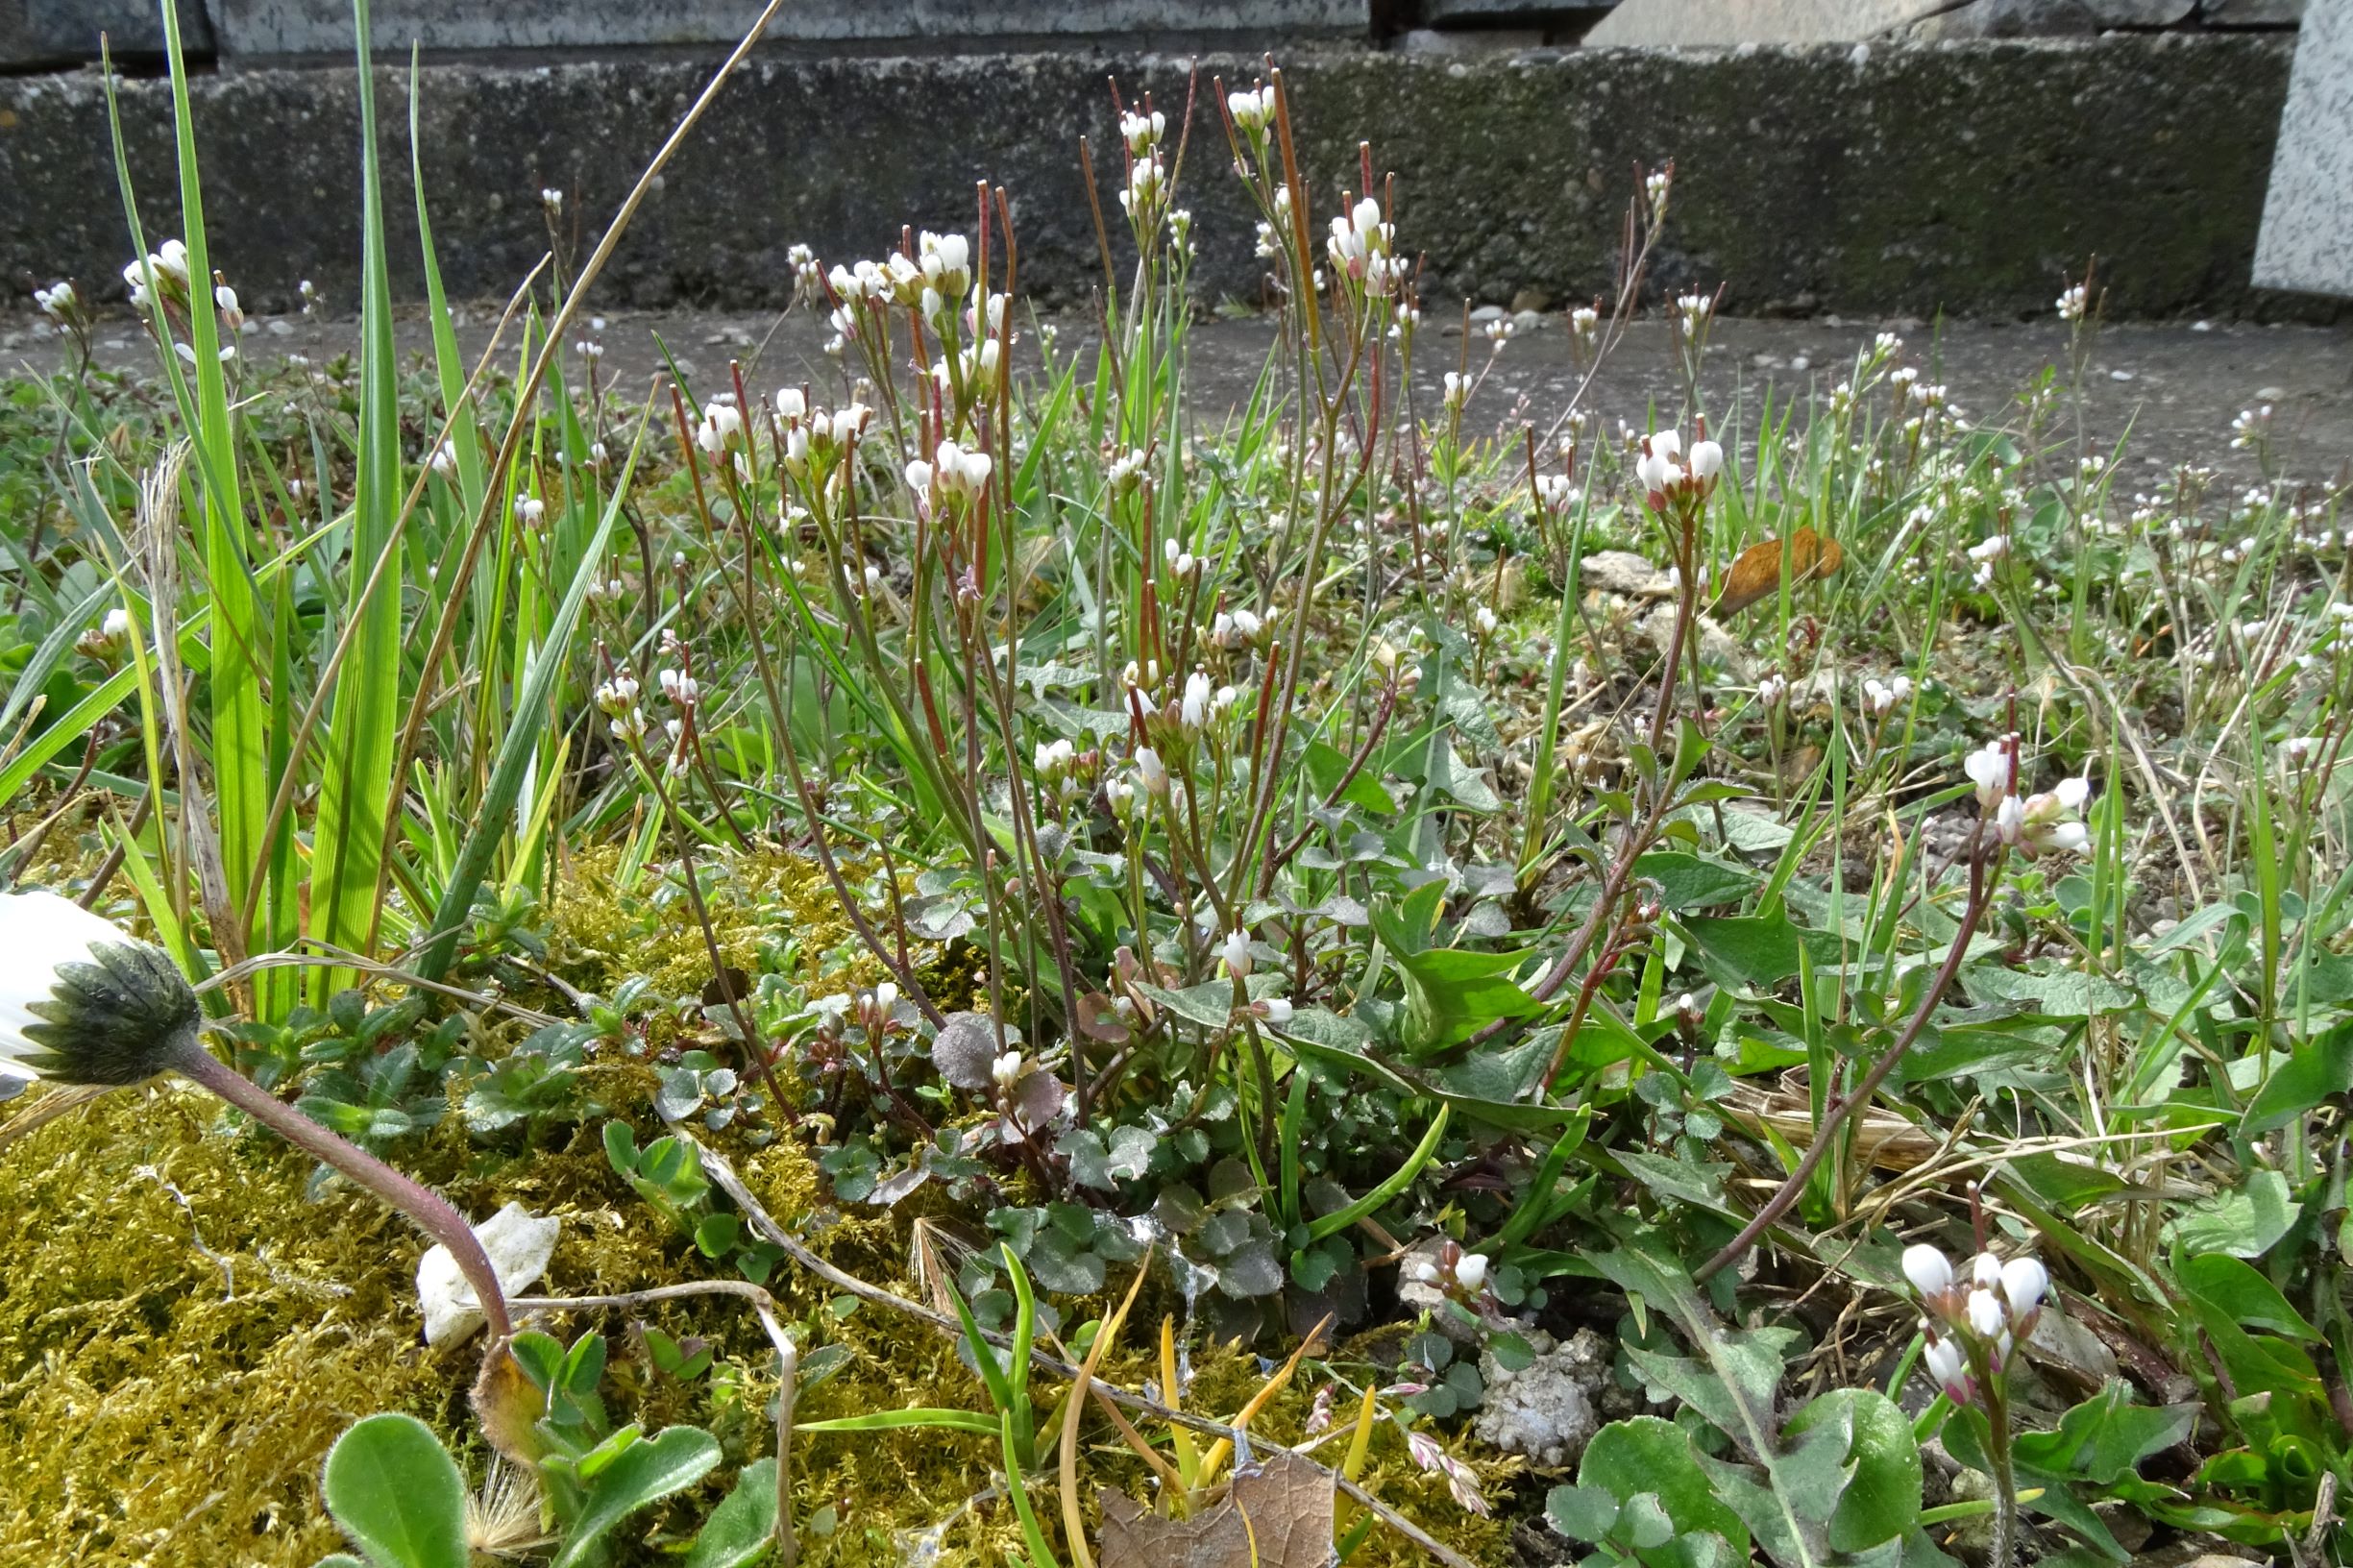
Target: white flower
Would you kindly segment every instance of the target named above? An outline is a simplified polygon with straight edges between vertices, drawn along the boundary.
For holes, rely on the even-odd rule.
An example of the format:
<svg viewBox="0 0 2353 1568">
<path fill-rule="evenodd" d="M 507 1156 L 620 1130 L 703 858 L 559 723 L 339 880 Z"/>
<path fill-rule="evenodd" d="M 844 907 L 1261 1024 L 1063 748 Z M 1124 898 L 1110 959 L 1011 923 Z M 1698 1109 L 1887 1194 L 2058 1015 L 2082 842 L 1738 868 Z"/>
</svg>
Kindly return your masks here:
<svg viewBox="0 0 2353 1568">
<path fill-rule="evenodd" d="M 136 1083 L 163 1069 L 169 1050 L 192 1036 L 200 1018 L 193 992 L 169 956 L 70 900 L 44 890 L 0 895 L 0 1090 L 41 1076 L 67 1083 L 110 1085 Z"/>
<path fill-rule="evenodd" d="M 1897 675 L 1884 682 L 1872 678 L 1863 682 L 1863 695 L 1866 708 L 1874 717 L 1883 717 L 1899 705 L 1908 700 L 1913 694 L 1914 684 L 1908 676 Z"/>
<path fill-rule="evenodd" d="M 2306 767 L 2314 756 L 2319 753 L 2325 746 L 2325 738 L 2316 736 L 2299 736 L 2287 739 L 2280 744 L 2279 754 L 2283 766 L 2296 771 Z"/>
<path fill-rule="evenodd" d="M 514 509 L 517 522 L 526 528 L 536 528 L 542 521 L 545 511 L 545 502 L 538 498 L 526 496 L 516 499 Z"/>
<path fill-rule="evenodd" d="M 132 627 L 132 622 L 128 611 L 120 606 L 108 611 L 102 623 L 103 633 L 110 641 L 118 641 L 128 635 Z"/>
<path fill-rule="evenodd" d="M 1902 1270 L 1916 1290 L 1924 1298 L 1940 1298 L 1951 1287 L 1952 1271 L 1949 1261 L 1939 1248 L 1928 1244 L 1917 1244 L 1905 1249 L 1901 1259 Z"/>
<path fill-rule="evenodd" d="M 1194 731 L 1202 728 L 1210 717 L 1213 699 L 1212 684 L 1206 673 L 1197 669 L 1187 677 L 1180 707 L 1180 720 L 1185 728 Z"/>
<path fill-rule="evenodd" d="M 1940 1338 L 1927 1345 L 1924 1360 L 1929 1372 L 1956 1402 L 1963 1399 L 1968 1376 L 1965 1359 L 1957 1343 L 1952 1338 Z"/>
<path fill-rule="evenodd" d="M 1703 481 L 1713 481 L 1721 473 L 1724 466 L 1724 453 L 1720 444 L 1711 440 L 1702 440 L 1695 443 L 1691 451 L 1689 460 L 1690 471 L 1693 477 Z"/>
<path fill-rule="evenodd" d="M 993 460 L 987 453 L 967 451 L 954 441 L 943 441 L 937 449 L 932 472 L 943 491 L 969 496 L 985 487 L 993 471 Z M 915 465 L 910 464 L 908 476 L 912 486 L 915 479 Z"/>
<path fill-rule="evenodd" d="M 519 1203 L 509 1203 L 489 1220 L 474 1228 L 501 1288 L 508 1294 L 521 1294 L 543 1276 L 551 1256 L 561 1223 L 555 1216 L 534 1216 Z M 481 1326 L 483 1319 L 474 1291 L 464 1279 L 454 1258 L 444 1245 L 434 1245 L 420 1259 L 415 1279 L 429 1346 L 462 1341 Z"/>
<path fill-rule="evenodd" d="M 1475 1293 L 1483 1289 L 1487 1276 L 1488 1261 L 1482 1253 L 1468 1253 L 1461 1257 L 1455 1265 L 1456 1279 L 1464 1290 Z"/>
<path fill-rule="evenodd" d="M 2048 1278 L 2047 1270 L 2039 1261 L 2029 1256 L 2010 1260 L 2001 1269 L 2002 1291 L 2013 1324 L 2021 1321 L 2038 1308 L 2047 1289 Z"/>
<path fill-rule="evenodd" d="M 1229 934 L 1223 944 L 1221 954 L 1224 967 L 1231 977 L 1238 980 L 1246 978 L 1252 971 L 1251 941 L 1246 931 L 1237 928 Z"/>
<path fill-rule="evenodd" d="M 1274 86 L 1262 85 L 1255 88 L 1247 88 L 1230 93 L 1227 100 L 1228 110 L 1238 129 L 1248 136 L 1262 133 L 1274 115 L 1276 101 Z"/>
<path fill-rule="evenodd" d="M 1131 111 L 1121 115 L 1120 128 L 1122 137 L 1130 153 L 1140 158 L 1161 140 L 1165 129 L 1165 114 L 1159 111 L 1144 113 Z"/>
<path fill-rule="evenodd" d="M 2012 788 L 2016 744 L 2015 736 L 1989 742 L 1964 759 L 1964 769 L 1974 784 L 1981 812 L 1994 812 Z"/>
<path fill-rule="evenodd" d="M 919 236 L 919 270 L 927 284 L 951 299 L 959 299 L 968 290 L 970 283 L 968 240 L 963 234 L 938 234 L 926 232 Z"/>
<path fill-rule="evenodd" d="M 807 410 L 806 395 L 801 389 L 795 386 L 778 389 L 773 398 L 773 404 L 778 417 L 789 422 L 796 422 L 805 417 Z"/>
<path fill-rule="evenodd" d="M 1473 613 L 1473 628 L 1475 635 L 1483 641 L 1492 637 L 1498 628 L 1499 622 L 1494 610 L 1485 603 L 1476 607 Z"/>
<path fill-rule="evenodd" d="M 2084 284 L 2075 284 L 2065 290 L 2055 303 L 2055 306 L 2062 319 L 2071 322 L 2079 321 L 2084 315 L 2088 300 L 2088 291 Z"/>
<path fill-rule="evenodd" d="M 2036 794 L 2020 801 L 2015 796 L 2003 801 L 1997 819 L 2004 844 L 2023 845 L 2033 851 L 2083 852 L 2090 846 L 2089 830 L 2079 818 L 2090 793 L 2088 777 L 2066 778 L 2049 791 Z"/>
<path fill-rule="evenodd" d="M 1253 1011 L 1268 1024 L 1278 1027 L 1286 1026 L 1291 1021 L 1294 1011 L 1293 1003 L 1287 997 L 1271 997 L 1261 999 L 1253 1004 Z"/>
<path fill-rule="evenodd" d="M 1973 1287 L 1980 1291 L 1990 1291 L 1999 1285 L 2001 1277 L 2001 1267 L 1999 1260 L 1990 1253 L 1980 1252 L 1973 1257 L 1971 1263 L 1971 1277 Z"/>
<path fill-rule="evenodd" d="M 60 281 L 47 288 L 36 288 L 35 295 L 37 306 L 46 314 L 61 325 L 70 325 L 78 319 L 81 313 L 80 300 L 72 284 L 65 281 Z"/>
<path fill-rule="evenodd" d="M 1167 772 L 1156 749 L 1148 746 L 1138 747 L 1134 755 L 1140 780 L 1147 792 L 1154 796 L 1166 796 L 1169 783 Z"/>
<path fill-rule="evenodd" d="M 1967 1300 L 1965 1315 L 1970 1328 L 1981 1337 L 1990 1341 L 1996 1338 L 2004 1329 L 2007 1316 L 2000 1302 L 1992 1291 L 1980 1288 L 1972 1290 Z"/>
<path fill-rule="evenodd" d="M 223 283 L 216 285 L 214 292 L 215 303 L 229 330 L 233 332 L 242 330 L 245 320 L 238 297 L 233 287 Z"/>
<path fill-rule="evenodd" d="M 1009 1051 L 994 1058 L 992 1065 L 992 1078 L 1001 1091 L 1010 1092 L 1022 1077 L 1025 1060 L 1019 1051 Z"/>
<path fill-rule="evenodd" d="M 732 404 L 715 401 L 705 405 L 696 435 L 696 443 L 707 453 L 716 455 L 740 442 L 743 425 L 741 412 Z"/>
<path fill-rule="evenodd" d="M 659 683 L 666 697 L 674 704 L 681 707 L 692 707 L 699 701 L 699 684 L 692 676 L 677 669 L 664 669 L 659 675 Z"/>
</svg>

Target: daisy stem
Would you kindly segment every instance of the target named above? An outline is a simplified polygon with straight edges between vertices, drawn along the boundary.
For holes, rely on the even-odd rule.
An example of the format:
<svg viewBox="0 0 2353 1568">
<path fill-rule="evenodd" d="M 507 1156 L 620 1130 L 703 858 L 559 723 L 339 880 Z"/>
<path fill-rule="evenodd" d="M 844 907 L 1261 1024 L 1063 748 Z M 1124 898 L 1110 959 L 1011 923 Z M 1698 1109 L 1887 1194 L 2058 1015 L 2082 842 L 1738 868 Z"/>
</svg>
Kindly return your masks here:
<svg viewBox="0 0 2353 1568">
<path fill-rule="evenodd" d="M 447 1199 L 282 1102 L 212 1055 L 192 1033 L 176 1044 L 167 1058 L 169 1067 L 260 1122 L 307 1154 L 333 1168 L 410 1219 L 433 1240 L 448 1249 L 477 1298 L 489 1327 L 492 1346 L 502 1345 L 513 1334 L 513 1321 L 492 1265 L 474 1230 Z"/>
</svg>

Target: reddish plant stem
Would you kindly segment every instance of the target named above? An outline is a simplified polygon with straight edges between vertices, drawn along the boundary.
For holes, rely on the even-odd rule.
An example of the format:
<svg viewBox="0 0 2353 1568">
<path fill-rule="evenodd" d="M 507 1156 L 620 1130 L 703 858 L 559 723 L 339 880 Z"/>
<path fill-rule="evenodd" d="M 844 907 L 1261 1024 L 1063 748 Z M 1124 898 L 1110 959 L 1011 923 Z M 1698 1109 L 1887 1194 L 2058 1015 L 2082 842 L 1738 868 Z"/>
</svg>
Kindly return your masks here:
<svg viewBox="0 0 2353 1568">
<path fill-rule="evenodd" d="M 211 1055 L 191 1033 L 168 1055 L 170 1068 L 246 1114 L 313 1158 L 334 1169 L 409 1218 L 434 1241 L 447 1248 L 475 1294 L 487 1322 L 494 1353 L 513 1333 L 513 1321 L 494 1269 L 473 1228 L 447 1199 L 287 1105 Z"/>
<path fill-rule="evenodd" d="M 1919 1007 L 1892 1045 L 1873 1065 L 1852 1091 L 1829 1110 L 1799 1164 L 1747 1225 L 1727 1245 L 1693 1273 L 1695 1281 L 1703 1281 L 1739 1260 L 1796 1201 L 1831 1150 L 1847 1121 L 1872 1100 L 1882 1082 L 1908 1052 L 1959 971 L 1971 940 L 1983 918 L 1998 881 L 2003 851 L 1998 849 L 1989 860 L 1972 859 L 1971 896 L 1947 956 Z"/>
</svg>

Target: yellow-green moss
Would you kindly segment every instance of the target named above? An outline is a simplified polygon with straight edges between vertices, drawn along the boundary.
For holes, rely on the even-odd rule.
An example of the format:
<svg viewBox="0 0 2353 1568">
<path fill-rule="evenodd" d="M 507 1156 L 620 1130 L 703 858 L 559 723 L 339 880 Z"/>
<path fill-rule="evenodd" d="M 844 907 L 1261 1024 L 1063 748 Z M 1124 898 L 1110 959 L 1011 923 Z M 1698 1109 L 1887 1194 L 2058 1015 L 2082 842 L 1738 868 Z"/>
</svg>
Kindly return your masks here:
<svg viewBox="0 0 2353 1568">
<path fill-rule="evenodd" d="M 194 1093 L 124 1091 L 39 1131 L 0 1156 L 0 1206 L 10 1239 L 0 1246 L 0 1561 L 64 1564 L 247 1564 L 306 1568 L 340 1540 L 317 1506 L 318 1457 L 350 1420 L 375 1409 L 404 1409 L 443 1421 L 463 1384 L 459 1370 L 429 1360 L 417 1340 L 413 1304 L 395 1304 L 392 1285 L 417 1255 L 402 1224 L 372 1200 L 342 1193 L 311 1206 L 303 1195 L 308 1166 L 258 1143 L 207 1135 L 217 1108 Z"/>
</svg>

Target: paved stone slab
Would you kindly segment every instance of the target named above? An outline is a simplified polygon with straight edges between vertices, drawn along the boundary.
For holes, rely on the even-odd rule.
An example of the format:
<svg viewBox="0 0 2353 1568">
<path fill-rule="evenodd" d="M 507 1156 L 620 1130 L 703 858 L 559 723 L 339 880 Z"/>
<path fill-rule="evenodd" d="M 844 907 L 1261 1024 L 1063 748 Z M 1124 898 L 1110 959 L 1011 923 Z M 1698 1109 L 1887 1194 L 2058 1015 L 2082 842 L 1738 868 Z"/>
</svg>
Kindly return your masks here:
<svg viewBox="0 0 2353 1568">
<path fill-rule="evenodd" d="M 2278 472 L 2296 481 L 2325 480 L 2353 456 L 2353 388 L 2343 370 L 2353 352 L 2353 327 L 2215 325 L 2206 330 L 2182 324 L 2107 326 L 2098 338 L 2086 387 L 2088 430 L 2098 446 L 2125 438 L 2119 492 L 2149 489 L 2177 463 L 2212 465 L 2237 486 L 2262 479 L 2256 453 L 2230 446 L 2230 422 L 2241 409 L 2272 404 L 2271 453 Z M 1740 404 L 1747 411 L 1726 428 L 1752 433 L 1758 398 L 1769 389 L 1777 404 L 1799 392 L 1826 393 L 1883 329 L 1904 336 L 1908 361 L 1928 368 L 1973 422 L 1994 427 L 2015 419 L 2015 394 L 2045 367 L 2068 363 L 2066 328 L 2048 316 L 2024 324 L 1828 317 L 1798 322 L 1724 318 L 1712 331 L 1702 385 L 1721 419 Z M 838 386 L 840 367 L 822 354 L 823 318 L 797 308 L 783 316 L 689 311 L 614 314 L 598 336 L 605 352 L 596 364 L 601 382 L 634 400 L 674 360 L 696 388 L 723 384 L 737 359 L 753 390 L 804 380 L 817 387 Z M 1583 378 L 1556 318 L 1510 341 L 1467 414 L 1479 435 L 1523 418 L 1550 420 Z M 1208 429 L 1253 395 L 1273 337 L 1264 319 L 1215 319 L 1195 324 L 1189 339 L 1188 394 Z M 1683 375 L 1664 323 L 1641 320 L 1601 370 L 1586 404 L 1607 429 L 1680 404 Z M 358 349 L 356 323 L 333 317 L 256 318 L 242 351 L 257 362 L 297 352 L 319 363 Z M 0 376 L 63 365 L 62 344 L 28 313 L 0 312 Z M 156 356 L 127 311 L 110 316 L 99 331 L 99 363 L 152 377 Z M 1455 366 L 1459 338 L 1441 327 L 1415 360 L 1423 409 L 1436 407 L 1436 377 Z M 468 362 L 485 346 L 497 305 L 464 307 L 457 336 Z M 403 355 L 431 352 L 422 315 L 404 308 L 396 333 Z M 1074 314 L 1059 321 L 1060 354 L 1084 353 L 1093 320 Z M 1039 363 L 1034 341 L 1016 345 L 1019 371 Z M 584 372 L 576 358 L 567 369 L 578 386 Z"/>
<path fill-rule="evenodd" d="M 1237 32 L 1293 35 L 1364 33 L 1369 25 L 1368 0 L 1092 0 L 1081 6 L 1063 0 L 858 0 L 854 3 L 787 4 L 771 23 L 766 37 L 780 40 L 825 41 L 936 39 L 959 42 L 1018 37 L 1118 37 L 1139 32 L 1191 36 Z M 412 40 L 428 50 L 577 49 L 672 44 L 731 43 L 740 37 L 763 9 L 755 0 L 380 0 L 370 9 L 379 48 L 405 49 Z M 352 47 L 349 0 L 211 0 L 218 14 L 224 50 L 245 58 L 349 53 Z"/>
<path fill-rule="evenodd" d="M 1625 0 L 1584 37 L 1586 47 L 1726 47 L 1751 43 L 1791 45 L 1868 41 L 1943 10 L 1946 0 Z"/>
<path fill-rule="evenodd" d="M 2267 191 L 2254 270 L 2255 282 L 2264 286 L 2353 297 L 2353 4 L 2341 1 L 2313 9 L 2301 29 Z"/>
</svg>

